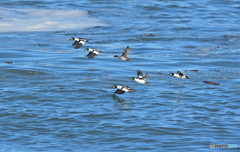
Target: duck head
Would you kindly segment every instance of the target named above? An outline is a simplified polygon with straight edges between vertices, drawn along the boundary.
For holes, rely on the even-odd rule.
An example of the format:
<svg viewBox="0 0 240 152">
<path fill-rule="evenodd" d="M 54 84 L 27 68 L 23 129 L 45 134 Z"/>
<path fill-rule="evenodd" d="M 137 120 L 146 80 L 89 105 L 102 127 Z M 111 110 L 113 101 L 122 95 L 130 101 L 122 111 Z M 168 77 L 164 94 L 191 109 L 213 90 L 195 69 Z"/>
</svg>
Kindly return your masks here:
<svg viewBox="0 0 240 152">
<path fill-rule="evenodd" d="M 112 88 L 117 88 L 117 85 L 113 85 Z"/>
<path fill-rule="evenodd" d="M 136 78 L 132 77 L 128 80 L 136 80 L 134 79 Z"/>
</svg>

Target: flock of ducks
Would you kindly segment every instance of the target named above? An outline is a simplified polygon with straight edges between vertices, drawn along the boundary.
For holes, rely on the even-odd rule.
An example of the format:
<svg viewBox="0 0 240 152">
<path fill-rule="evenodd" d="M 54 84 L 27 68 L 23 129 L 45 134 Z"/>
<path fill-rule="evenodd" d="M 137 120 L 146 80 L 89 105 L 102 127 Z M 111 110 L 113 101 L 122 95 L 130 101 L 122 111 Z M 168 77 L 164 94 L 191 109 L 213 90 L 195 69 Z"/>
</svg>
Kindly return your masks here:
<svg viewBox="0 0 240 152">
<path fill-rule="evenodd" d="M 137 70 L 137 77 L 131 77 L 130 80 L 133 80 L 139 83 L 149 85 L 146 80 L 149 76 L 148 72 L 144 77 L 143 74 L 140 70 Z M 70 40 L 74 40 L 75 42 L 71 45 L 76 46 L 73 48 L 77 49 L 81 48 L 84 44 L 84 43 L 88 42 L 89 44 L 88 40 L 87 40 L 83 38 L 77 38 L 71 37 Z M 128 86 L 113 85 L 112 88 L 116 88 L 118 89 L 114 92 L 118 94 L 123 94 L 126 92 L 130 91 L 131 92 L 135 92 Z M 123 52 L 121 56 L 117 55 L 113 56 L 122 60 L 131 62 L 129 58 L 128 59 L 129 52 L 130 54 L 131 49 L 128 45 Z M 98 53 L 103 53 L 103 52 L 97 49 L 87 48 L 83 49 L 86 51 L 89 51 L 88 55 L 86 57 L 90 58 L 94 58 Z M 170 73 L 169 75 L 173 76 L 180 79 L 188 79 L 190 78 L 183 73 L 179 71 L 176 72 L 178 73 Z"/>
</svg>

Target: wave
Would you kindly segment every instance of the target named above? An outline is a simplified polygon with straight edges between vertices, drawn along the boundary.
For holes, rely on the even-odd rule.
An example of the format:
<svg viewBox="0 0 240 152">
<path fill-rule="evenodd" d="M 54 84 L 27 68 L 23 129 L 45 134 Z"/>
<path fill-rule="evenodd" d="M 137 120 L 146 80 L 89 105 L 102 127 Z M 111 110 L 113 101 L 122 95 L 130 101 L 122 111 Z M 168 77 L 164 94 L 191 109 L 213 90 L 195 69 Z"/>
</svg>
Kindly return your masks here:
<svg viewBox="0 0 240 152">
<path fill-rule="evenodd" d="M 20 32 L 43 31 L 56 31 L 75 30 L 79 30 L 96 26 L 105 26 L 107 25 L 100 20 L 89 16 L 87 11 L 77 10 L 60 10 L 38 9 L 18 9 L 0 8 L 0 32 Z"/>
</svg>

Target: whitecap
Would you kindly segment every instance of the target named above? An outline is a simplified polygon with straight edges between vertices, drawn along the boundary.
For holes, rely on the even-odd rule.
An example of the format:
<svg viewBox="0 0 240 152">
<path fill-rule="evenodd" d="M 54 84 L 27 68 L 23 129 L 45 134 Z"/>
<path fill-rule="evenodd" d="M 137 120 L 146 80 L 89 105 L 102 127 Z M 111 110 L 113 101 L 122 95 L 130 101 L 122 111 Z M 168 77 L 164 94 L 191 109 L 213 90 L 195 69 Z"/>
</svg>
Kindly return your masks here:
<svg viewBox="0 0 240 152">
<path fill-rule="evenodd" d="M 98 19 L 89 16 L 87 11 L 77 10 L 60 10 L 38 9 L 18 9 L 0 8 L 0 32 L 20 32 L 43 31 L 58 31 L 75 30 L 79 30 L 96 26 L 106 26 L 106 24 L 102 21 Z"/>
</svg>

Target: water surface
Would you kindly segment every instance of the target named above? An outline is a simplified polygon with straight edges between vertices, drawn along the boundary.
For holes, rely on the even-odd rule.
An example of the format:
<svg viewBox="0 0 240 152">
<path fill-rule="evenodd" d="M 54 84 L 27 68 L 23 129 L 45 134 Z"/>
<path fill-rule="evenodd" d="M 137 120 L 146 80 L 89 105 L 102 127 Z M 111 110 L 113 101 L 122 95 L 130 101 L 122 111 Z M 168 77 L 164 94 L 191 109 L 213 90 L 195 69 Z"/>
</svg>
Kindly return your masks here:
<svg viewBox="0 0 240 152">
<path fill-rule="evenodd" d="M 239 144 L 240 106 L 239 91 L 240 85 L 239 66 L 240 56 L 239 49 L 240 45 L 239 20 L 240 3 L 236 0 L 219 2 L 210 0 L 198 2 L 188 0 L 184 1 L 155 0 L 147 1 L 125 1 L 87 0 L 74 2 L 70 1 L 17 1 L 11 0 L 7 2 L 1 2 L 0 15 L 0 79 L 0 120 L 0 151 L 28 152 L 39 151 L 159 151 L 210 151 L 210 144 Z M 137 69 L 150 75 L 148 79 L 149 86 L 130 81 L 130 77 L 137 76 Z M 129 85 L 135 92 L 128 92 L 122 95 L 115 95 L 111 85 Z M 91 43 L 85 43 L 81 49 L 74 49 L 69 37 L 84 37 Z M 124 62 L 112 56 L 122 54 L 126 46 L 132 47 L 129 57 L 132 62 Z M 87 47 L 100 49 L 103 53 L 92 59 L 85 58 L 88 52 L 83 50 Z M 167 75 L 171 72 L 183 71 L 190 79 L 181 80 Z M 203 80 L 220 83 L 220 85 L 203 84 Z"/>
</svg>

